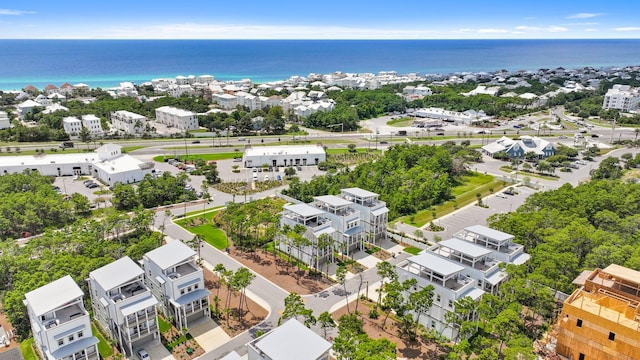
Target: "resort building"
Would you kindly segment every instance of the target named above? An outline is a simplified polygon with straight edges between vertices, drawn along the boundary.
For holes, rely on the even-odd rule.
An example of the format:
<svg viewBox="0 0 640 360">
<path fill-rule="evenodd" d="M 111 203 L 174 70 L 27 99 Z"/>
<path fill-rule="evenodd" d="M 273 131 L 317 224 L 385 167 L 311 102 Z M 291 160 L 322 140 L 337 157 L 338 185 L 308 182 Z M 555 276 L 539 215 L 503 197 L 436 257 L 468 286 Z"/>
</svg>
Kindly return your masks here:
<svg viewBox="0 0 640 360">
<path fill-rule="evenodd" d="M 159 301 L 160 306 L 166 317 L 172 318 L 175 326 L 179 329 L 188 328 L 198 320 L 202 318 L 210 318 L 209 303 L 209 290 L 205 289 L 203 270 L 196 264 L 196 252 L 180 241 L 173 241 L 165 245 L 149 252 L 143 256 L 143 264 L 146 284 Z"/>
<path fill-rule="evenodd" d="M 329 360 L 332 344 L 311 330 L 295 319 L 290 319 L 283 324 L 247 344 L 248 356 L 248 360 Z"/>
<path fill-rule="evenodd" d="M 524 253 L 524 246 L 512 242 L 515 236 L 479 225 L 475 225 L 465 228 L 450 239 L 441 241 L 417 255 L 397 264 L 397 272 L 401 281 L 415 277 L 420 288 L 430 285 L 434 286 L 434 302 L 428 314 L 420 319 L 423 325 L 455 340 L 458 334 L 458 329 L 445 322 L 445 313 L 455 311 L 455 302 L 467 296 L 477 302 L 484 293 L 496 293 L 500 284 L 506 280 L 507 276 L 506 272 L 499 267 L 501 263 L 521 265 L 530 258 L 529 254 Z"/>
<path fill-rule="evenodd" d="M 514 140 L 504 136 L 496 141 L 482 147 L 482 152 L 488 156 L 493 157 L 500 152 L 506 152 L 510 158 L 522 158 L 527 153 L 532 152 L 536 154 L 539 159 L 543 159 L 555 155 L 555 148 L 553 144 L 541 138 L 533 136 L 524 135 L 518 140 Z"/>
<path fill-rule="evenodd" d="M 316 145 L 284 146 L 258 146 L 260 147 L 247 146 L 243 154 L 243 163 L 245 167 L 250 168 L 255 167 L 270 166 L 274 167 L 301 166 L 317 165 L 318 163 L 326 161 L 326 152 L 322 145 Z"/>
<path fill-rule="evenodd" d="M 64 132 L 65 131 L 69 136 L 76 136 L 81 132 L 82 128 L 82 121 L 76 118 L 76 117 L 71 116 L 69 117 L 65 117 L 62 119 Z"/>
<path fill-rule="evenodd" d="M 24 302 L 26 306 L 33 334 L 35 346 L 44 360 L 99 360 L 99 355 L 97 349 L 98 339 L 93 336 L 91 326 L 89 314 L 84 306 L 83 299 L 84 295 L 82 291 L 69 275 L 34 290 L 26 294 Z"/>
<path fill-rule="evenodd" d="M 613 264 L 603 269 L 596 269 L 585 279 L 583 285 L 572 293 L 570 297 L 565 300 L 559 321 L 556 351 L 559 355 L 576 360 L 603 360 L 607 359 L 628 360 L 637 359 L 640 351 L 640 272 Z"/>
<path fill-rule="evenodd" d="M 143 134 L 145 130 L 147 124 L 147 120 L 145 116 L 128 111 L 124 110 L 111 112 L 110 116 L 113 130 L 118 130 L 130 135 L 139 136 Z"/>
<path fill-rule="evenodd" d="M 156 309 L 157 300 L 144 283 L 144 272 L 128 255 L 89 273 L 88 282 L 94 317 L 118 344 L 120 350 L 128 356 L 134 355 L 134 350 L 151 341 L 160 342 Z"/>
<path fill-rule="evenodd" d="M 169 127 L 173 127 L 183 131 L 194 130 L 199 129 L 198 119 L 195 113 L 189 111 L 168 106 L 164 106 L 156 109 L 155 111 L 156 117 L 156 121 Z"/>
<path fill-rule="evenodd" d="M 87 128 L 92 136 L 99 136 L 103 134 L 103 131 L 100 118 L 92 114 L 88 114 L 90 115 L 82 115 L 82 123 L 85 128 Z"/>
<path fill-rule="evenodd" d="M 637 110 L 640 102 L 640 89 L 631 87 L 630 85 L 623 85 L 617 84 L 610 88 L 605 95 L 603 103 L 603 109 L 617 109 L 623 112 L 629 112 L 633 110 Z"/>
</svg>

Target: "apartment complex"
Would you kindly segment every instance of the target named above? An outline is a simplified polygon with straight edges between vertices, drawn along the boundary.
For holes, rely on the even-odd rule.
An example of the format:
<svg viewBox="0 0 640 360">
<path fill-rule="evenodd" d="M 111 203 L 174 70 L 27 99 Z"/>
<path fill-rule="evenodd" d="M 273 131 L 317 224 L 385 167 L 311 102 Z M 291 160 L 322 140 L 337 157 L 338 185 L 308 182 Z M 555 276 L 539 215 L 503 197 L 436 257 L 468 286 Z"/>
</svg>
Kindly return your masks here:
<svg viewBox="0 0 640 360">
<path fill-rule="evenodd" d="M 183 131 L 194 130 L 199 129 L 198 119 L 195 113 L 189 111 L 168 106 L 164 106 L 156 109 L 155 111 L 156 117 L 156 121 L 169 127 L 173 127 Z"/>
<path fill-rule="evenodd" d="M 610 88 L 605 95 L 603 103 L 603 109 L 617 109 L 623 112 L 628 112 L 633 110 L 637 110 L 640 102 L 640 90 L 629 85 L 623 85 L 617 84 Z"/>
<path fill-rule="evenodd" d="M 92 335 L 89 313 L 85 308 L 83 302 L 84 295 L 82 291 L 69 275 L 34 290 L 26 294 L 24 302 L 27 308 L 35 344 L 43 359 L 48 360 L 99 360 L 99 355 L 97 349 L 98 339 Z"/>
<path fill-rule="evenodd" d="M 144 132 L 147 124 L 147 120 L 145 116 L 128 111 L 124 110 L 111 112 L 110 116 L 113 129 L 118 130 L 130 135 L 142 135 Z"/>
<path fill-rule="evenodd" d="M 486 293 L 496 293 L 500 284 L 506 280 L 507 275 L 500 267 L 501 262 L 518 265 L 522 264 L 530 258 L 529 254 L 524 253 L 523 246 L 512 242 L 515 236 L 479 225 L 475 225 L 465 228 L 450 239 L 441 241 L 417 255 L 409 258 L 398 264 L 396 270 L 401 281 L 413 278 L 417 280 L 419 289 L 430 285 L 434 286 L 434 299 L 433 304 L 428 314 L 420 319 L 421 323 L 426 327 L 434 330 L 452 339 L 457 339 L 458 329 L 445 322 L 445 314 L 455 310 L 455 302 L 465 297 L 478 301 Z"/>
<path fill-rule="evenodd" d="M 129 356 L 133 355 L 135 350 L 141 345 L 151 340 L 160 341 L 156 308 L 158 302 L 144 282 L 144 271 L 132 260 L 128 257 L 124 257 L 89 273 L 88 282 L 94 317 L 118 344 L 122 352 Z"/>
<path fill-rule="evenodd" d="M 88 114 L 90 115 L 82 115 L 82 123 L 84 127 L 88 129 L 88 130 L 92 136 L 98 136 L 103 134 L 103 131 L 100 118 L 92 114 Z"/>
<path fill-rule="evenodd" d="M 289 319 L 287 322 L 247 344 L 248 356 L 248 360 L 329 360 L 332 344 L 305 326 L 295 319 Z"/>
<path fill-rule="evenodd" d="M 596 269 L 584 280 L 584 284 L 576 290 L 572 294 L 564 303 L 559 319 L 556 353 L 575 360 L 602 360 L 609 359 L 628 360 L 637 359 L 640 352 L 640 272 L 613 264 L 604 269 Z"/>
<path fill-rule="evenodd" d="M 71 136 L 77 136 L 80 132 L 82 129 L 82 121 L 76 118 L 77 117 L 69 116 L 71 117 L 66 117 L 62 119 L 63 125 L 64 132 Z"/>
<path fill-rule="evenodd" d="M 205 289 L 203 269 L 196 264 L 196 252 L 180 241 L 174 241 L 149 252 L 143 256 L 143 264 L 146 284 L 159 301 L 159 305 L 166 316 L 173 319 L 175 326 L 179 329 L 187 328 L 197 320 L 204 317 L 210 317 L 209 304 L 209 290 Z"/>
</svg>

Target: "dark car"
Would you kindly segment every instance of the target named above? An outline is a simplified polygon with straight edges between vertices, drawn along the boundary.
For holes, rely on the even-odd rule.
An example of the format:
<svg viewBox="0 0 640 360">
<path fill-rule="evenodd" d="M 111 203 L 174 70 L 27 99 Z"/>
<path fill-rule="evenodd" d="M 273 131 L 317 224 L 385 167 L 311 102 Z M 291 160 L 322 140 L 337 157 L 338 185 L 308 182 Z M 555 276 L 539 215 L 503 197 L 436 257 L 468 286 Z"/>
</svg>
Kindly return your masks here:
<svg viewBox="0 0 640 360">
<path fill-rule="evenodd" d="M 381 146 L 382 145 L 387 144 L 389 143 L 386 141 L 380 141 Z"/>
<path fill-rule="evenodd" d="M 446 134 L 443 132 L 439 132 L 435 134 L 439 136 L 443 136 Z"/>
<path fill-rule="evenodd" d="M 198 140 L 194 140 L 196 141 L 192 141 L 192 144 L 200 144 L 200 141 Z"/>
<path fill-rule="evenodd" d="M 591 137 L 593 138 L 597 138 L 600 136 L 597 134 L 591 134 Z"/>
</svg>

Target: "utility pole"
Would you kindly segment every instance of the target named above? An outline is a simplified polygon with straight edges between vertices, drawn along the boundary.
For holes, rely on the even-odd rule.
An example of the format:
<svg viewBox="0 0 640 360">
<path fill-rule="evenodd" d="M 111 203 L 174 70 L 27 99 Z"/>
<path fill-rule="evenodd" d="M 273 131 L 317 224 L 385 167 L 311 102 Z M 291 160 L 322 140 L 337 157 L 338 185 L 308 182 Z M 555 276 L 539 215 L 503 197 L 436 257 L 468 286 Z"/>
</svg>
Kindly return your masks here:
<svg viewBox="0 0 640 360">
<path fill-rule="evenodd" d="M 612 127 L 611 135 L 610 140 L 610 144 L 614 143 L 613 142 L 614 133 L 617 120 L 618 116 L 618 114 L 617 113 L 614 117 Z"/>
</svg>

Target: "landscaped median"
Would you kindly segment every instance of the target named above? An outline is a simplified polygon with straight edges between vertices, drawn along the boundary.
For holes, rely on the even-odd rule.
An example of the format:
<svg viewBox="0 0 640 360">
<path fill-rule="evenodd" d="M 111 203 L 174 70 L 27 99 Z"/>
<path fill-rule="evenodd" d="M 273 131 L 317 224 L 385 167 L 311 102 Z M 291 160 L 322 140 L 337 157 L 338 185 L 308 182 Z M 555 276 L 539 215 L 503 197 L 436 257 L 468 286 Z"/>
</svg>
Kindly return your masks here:
<svg viewBox="0 0 640 360">
<path fill-rule="evenodd" d="M 202 240 L 203 240 L 212 246 L 220 250 L 225 250 L 229 245 L 226 235 L 222 230 L 212 225 L 212 219 L 222 207 L 216 209 L 208 210 L 205 212 L 199 211 L 188 213 L 187 217 L 174 221 L 178 225 L 195 234 L 201 236 Z"/>
</svg>

